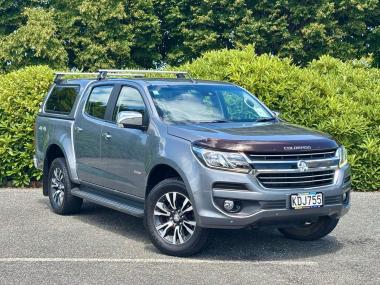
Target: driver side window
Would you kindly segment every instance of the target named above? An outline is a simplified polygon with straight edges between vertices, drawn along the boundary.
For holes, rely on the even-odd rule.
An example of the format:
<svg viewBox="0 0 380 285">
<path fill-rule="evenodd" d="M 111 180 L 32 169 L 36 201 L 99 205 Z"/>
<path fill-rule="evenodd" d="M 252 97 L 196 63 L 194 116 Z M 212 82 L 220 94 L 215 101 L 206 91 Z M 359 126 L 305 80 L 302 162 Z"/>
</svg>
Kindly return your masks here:
<svg viewBox="0 0 380 285">
<path fill-rule="evenodd" d="M 117 114 L 123 111 L 135 111 L 141 113 L 144 117 L 146 110 L 145 104 L 142 97 L 140 93 L 137 89 L 128 86 L 124 86 L 121 90 L 114 110 L 112 120 L 116 121 Z"/>
</svg>

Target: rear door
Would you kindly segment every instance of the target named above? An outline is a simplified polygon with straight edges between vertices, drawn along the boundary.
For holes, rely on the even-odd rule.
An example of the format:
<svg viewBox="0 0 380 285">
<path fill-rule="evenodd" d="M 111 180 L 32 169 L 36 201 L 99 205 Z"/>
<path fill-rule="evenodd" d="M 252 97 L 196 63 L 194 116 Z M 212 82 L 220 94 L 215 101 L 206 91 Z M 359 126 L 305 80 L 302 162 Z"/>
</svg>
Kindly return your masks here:
<svg viewBox="0 0 380 285">
<path fill-rule="evenodd" d="M 142 94 L 136 86 L 130 85 L 118 86 L 118 91 L 113 101 L 114 108 L 109 118 L 104 124 L 102 129 L 101 146 L 101 160 L 100 167 L 104 173 L 103 178 L 103 186 L 135 196 L 143 197 L 145 191 L 144 184 L 146 175 L 145 164 L 147 157 L 147 140 L 148 136 L 146 130 L 129 128 L 121 128 L 117 126 L 116 121 L 117 114 L 122 111 L 136 111 L 143 114 L 143 121 L 148 125 L 148 111 Z"/>
<path fill-rule="evenodd" d="M 95 85 L 91 90 L 86 100 L 79 107 L 74 126 L 74 146 L 77 163 L 77 171 L 79 180 L 100 185 L 102 181 L 100 167 L 100 154 L 101 132 L 107 110 L 108 102 L 115 86 L 107 84 L 109 85 Z"/>
</svg>

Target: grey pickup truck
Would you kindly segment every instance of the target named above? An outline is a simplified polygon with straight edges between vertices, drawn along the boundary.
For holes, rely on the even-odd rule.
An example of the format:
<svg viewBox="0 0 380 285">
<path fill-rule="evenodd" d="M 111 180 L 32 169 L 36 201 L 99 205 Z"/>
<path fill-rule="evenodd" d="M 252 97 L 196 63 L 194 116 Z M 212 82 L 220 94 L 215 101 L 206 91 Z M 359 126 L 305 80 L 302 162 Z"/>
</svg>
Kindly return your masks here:
<svg viewBox="0 0 380 285">
<path fill-rule="evenodd" d="M 283 121 L 254 96 L 241 87 L 225 82 L 194 80 L 184 71 L 100 70 L 93 74 L 57 73 L 36 120 L 35 130 L 36 152 L 34 160 L 36 167 L 43 170 L 43 194 L 49 197 L 52 210 L 61 215 L 77 213 L 80 209 L 83 199 L 142 218 L 153 244 L 164 253 L 177 256 L 188 256 L 201 250 L 207 243 L 210 230 L 214 228 L 237 229 L 251 226 L 258 227 L 268 225 L 274 226 L 287 238 L 305 241 L 320 239 L 330 233 L 350 207 L 351 176 L 345 148 L 328 135 Z"/>
</svg>

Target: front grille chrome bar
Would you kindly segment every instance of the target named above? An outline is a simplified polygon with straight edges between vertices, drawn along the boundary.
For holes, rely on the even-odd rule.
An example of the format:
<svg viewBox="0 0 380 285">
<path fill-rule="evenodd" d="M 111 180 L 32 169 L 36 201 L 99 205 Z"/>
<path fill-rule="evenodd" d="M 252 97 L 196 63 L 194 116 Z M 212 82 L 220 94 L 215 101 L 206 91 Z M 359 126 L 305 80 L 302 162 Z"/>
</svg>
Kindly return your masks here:
<svg viewBox="0 0 380 285">
<path fill-rule="evenodd" d="M 308 183 L 317 182 L 330 181 L 334 178 L 328 178 L 324 179 L 312 180 L 296 181 L 285 181 L 279 182 L 265 181 L 261 181 L 262 183 L 273 184 L 304 184 Z"/>
</svg>

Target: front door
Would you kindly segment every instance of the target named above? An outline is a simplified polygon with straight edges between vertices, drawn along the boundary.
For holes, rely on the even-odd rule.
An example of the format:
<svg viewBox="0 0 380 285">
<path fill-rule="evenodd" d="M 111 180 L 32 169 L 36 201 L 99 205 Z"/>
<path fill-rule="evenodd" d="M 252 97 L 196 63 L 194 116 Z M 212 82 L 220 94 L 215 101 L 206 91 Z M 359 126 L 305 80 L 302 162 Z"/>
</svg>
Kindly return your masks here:
<svg viewBox="0 0 380 285">
<path fill-rule="evenodd" d="M 77 171 L 79 180 L 96 184 L 100 184 L 102 179 L 100 175 L 100 158 L 101 136 L 101 131 L 103 124 L 108 102 L 114 86 L 101 86 L 95 86 L 91 91 L 86 103 L 82 102 L 74 126 L 74 144 L 77 166 Z"/>
<path fill-rule="evenodd" d="M 122 111 L 136 111 L 142 113 L 145 121 L 148 115 L 143 98 L 139 90 L 131 86 L 122 86 L 115 105 L 110 122 L 105 122 L 102 129 L 101 148 L 101 168 L 103 172 L 103 186 L 129 194 L 134 196 L 143 197 L 145 192 L 144 188 L 146 175 L 145 164 L 147 157 L 147 152 L 146 148 L 147 140 L 147 134 L 145 130 L 129 128 L 122 128 L 117 126 L 116 121 L 117 114 Z"/>
</svg>

